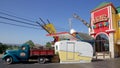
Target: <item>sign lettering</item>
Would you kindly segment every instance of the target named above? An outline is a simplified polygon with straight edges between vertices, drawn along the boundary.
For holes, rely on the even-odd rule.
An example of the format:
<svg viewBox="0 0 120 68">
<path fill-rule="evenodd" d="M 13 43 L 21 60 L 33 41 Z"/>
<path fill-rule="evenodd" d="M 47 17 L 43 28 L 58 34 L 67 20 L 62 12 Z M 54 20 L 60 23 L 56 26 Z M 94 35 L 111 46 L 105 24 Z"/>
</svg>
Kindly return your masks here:
<svg viewBox="0 0 120 68">
<path fill-rule="evenodd" d="M 109 20 L 108 19 L 108 18 L 106 14 L 105 14 L 95 17 L 93 22 L 94 24 L 100 22 Z"/>
</svg>

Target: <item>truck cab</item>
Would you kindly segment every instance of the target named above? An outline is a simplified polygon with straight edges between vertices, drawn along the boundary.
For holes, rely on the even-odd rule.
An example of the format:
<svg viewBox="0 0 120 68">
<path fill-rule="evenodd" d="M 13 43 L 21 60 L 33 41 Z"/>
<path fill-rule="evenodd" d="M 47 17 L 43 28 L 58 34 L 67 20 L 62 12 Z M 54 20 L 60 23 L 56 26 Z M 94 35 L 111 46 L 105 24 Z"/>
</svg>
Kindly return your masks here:
<svg viewBox="0 0 120 68">
<path fill-rule="evenodd" d="M 5 51 L 4 55 L 2 56 L 2 60 L 3 60 L 8 64 L 14 63 L 14 62 L 27 61 L 29 58 L 30 52 L 30 48 L 28 44 L 24 44 L 20 46 L 18 50 L 9 50 Z"/>
</svg>

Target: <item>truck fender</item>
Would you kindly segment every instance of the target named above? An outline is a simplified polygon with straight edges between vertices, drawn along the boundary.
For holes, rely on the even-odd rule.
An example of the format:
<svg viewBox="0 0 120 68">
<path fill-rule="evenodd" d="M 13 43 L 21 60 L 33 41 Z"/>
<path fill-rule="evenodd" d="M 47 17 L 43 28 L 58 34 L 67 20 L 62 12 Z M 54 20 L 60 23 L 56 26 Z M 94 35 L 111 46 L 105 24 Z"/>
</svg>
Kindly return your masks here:
<svg viewBox="0 0 120 68">
<path fill-rule="evenodd" d="M 2 57 L 2 61 L 3 60 L 7 57 L 9 57 L 9 56 L 13 58 L 13 62 L 19 62 L 19 61 L 14 55 L 6 54 Z"/>
</svg>

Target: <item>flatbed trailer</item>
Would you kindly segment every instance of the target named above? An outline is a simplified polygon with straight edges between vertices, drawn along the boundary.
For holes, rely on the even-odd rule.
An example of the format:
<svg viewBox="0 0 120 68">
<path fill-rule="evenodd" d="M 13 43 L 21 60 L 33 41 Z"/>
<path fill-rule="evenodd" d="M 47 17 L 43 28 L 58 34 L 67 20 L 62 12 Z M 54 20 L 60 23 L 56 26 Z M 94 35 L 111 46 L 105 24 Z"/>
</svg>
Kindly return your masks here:
<svg viewBox="0 0 120 68">
<path fill-rule="evenodd" d="M 49 50 L 37 49 L 32 49 L 30 50 L 30 54 L 31 58 L 33 56 L 54 56 L 54 50 Z"/>
<path fill-rule="evenodd" d="M 54 50 L 50 50 L 49 48 L 49 50 L 39 49 L 31 49 L 30 52 L 30 59 L 38 59 L 38 62 L 41 63 L 45 63 L 47 61 L 51 61 L 51 60 L 54 56 Z"/>
</svg>

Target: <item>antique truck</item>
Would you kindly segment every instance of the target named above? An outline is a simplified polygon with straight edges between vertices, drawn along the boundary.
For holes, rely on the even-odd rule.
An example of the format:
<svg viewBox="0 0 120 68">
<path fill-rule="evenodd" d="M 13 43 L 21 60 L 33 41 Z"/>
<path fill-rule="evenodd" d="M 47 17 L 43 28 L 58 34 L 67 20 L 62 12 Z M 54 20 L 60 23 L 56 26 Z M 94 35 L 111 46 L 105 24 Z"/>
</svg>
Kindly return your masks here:
<svg viewBox="0 0 120 68">
<path fill-rule="evenodd" d="M 54 59 L 54 58 L 57 54 L 58 58 L 55 60 L 57 60 L 61 63 L 87 63 L 91 62 L 91 61 L 93 57 L 94 52 L 93 48 L 94 40 L 90 37 L 85 34 L 81 33 L 78 33 L 74 36 L 67 32 L 61 32 L 63 33 L 51 34 L 47 36 L 59 36 L 59 40 L 60 39 L 62 40 L 55 42 L 54 47 L 54 49 L 30 49 L 29 45 L 27 44 L 20 45 L 22 46 L 17 50 L 9 50 L 5 52 L 2 58 L 7 64 L 9 64 L 22 61 L 28 61 L 30 59 L 37 59 L 39 63 L 45 63 L 46 61 Z"/>
<path fill-rule="evenodd" d="M 5 51 L 4 56 L 3 54 L 2 61 L 3 59 L 5 63 L 10 64 L 23 61 L 28 61 L 30 59 L 37 59 L 39 63 L 44 63 L 49 60 L 54 56 L 54 50 L 50 49 L 30 49 L 29 45 L 27 44 L 23 44 L 23 46 L 22 44 L 18 50 L 9 50 Z"/>
</svg>

